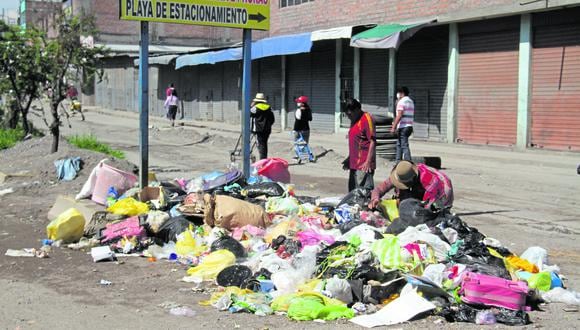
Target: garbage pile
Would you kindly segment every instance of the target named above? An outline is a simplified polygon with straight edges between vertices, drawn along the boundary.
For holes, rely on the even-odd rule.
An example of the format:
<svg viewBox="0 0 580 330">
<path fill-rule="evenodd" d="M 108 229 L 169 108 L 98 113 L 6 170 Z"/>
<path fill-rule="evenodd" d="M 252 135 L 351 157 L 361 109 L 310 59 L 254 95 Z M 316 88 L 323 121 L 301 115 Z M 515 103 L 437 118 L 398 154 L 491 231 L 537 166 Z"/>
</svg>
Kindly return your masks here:
<svg viewBox="0 0 580 330">
<path fill-rule="evenodd" d="M 299 196 L 292 186 L 271 180 L 272 177 L 290 179 L 287 166 L 273 159 L 261 163 L 247 180 L 238 169 L 211 172 L 190 180 L 156 181 L 154 177 L 150 186 L 142 189 L 134 188 L 137 177 L 103 163 L 96 167 L 76 200 L 60 198 L 52 211 L 54 218 L 47 228 L 48 239 L 74 249 L 90 249 L 94 262 L 113 260 L 121 254 L 138 254 L 152 261 L 164 260 L 184 265 L 187 269 L 182 281 L 209 286 L 215 284 L 219 287 L 203 305 L 233 313 L 244 312 L 262 316 L 283 313 L 290 319 L 303 321 L 347 319 L 356 324 L 367 327 L 395 324 L 430 315 L 439 315 L 449 322 L 466 322 L 484 324 L 524 325 L 530 323 L 528 312 L 543 302 L 562 302 L 580 305 L 580 295 L 564 288 L 559 267 L 549 264 L 547 251 L 539 247 L 531 247 L 518 257 L 497 240 L 484 235 L 447 210 L 426 210 L 420 200 L 406 199 L 399 204 L 394 200 L 383 200 L 378 211 L 367 209 L 369 192 L 356 189 L 345 196 L 321 198 Z M 90 197 L 96 204 L 104 205 L 106 210 L 99 210 L 81 203 L 81 199 Z"/>
</svg>

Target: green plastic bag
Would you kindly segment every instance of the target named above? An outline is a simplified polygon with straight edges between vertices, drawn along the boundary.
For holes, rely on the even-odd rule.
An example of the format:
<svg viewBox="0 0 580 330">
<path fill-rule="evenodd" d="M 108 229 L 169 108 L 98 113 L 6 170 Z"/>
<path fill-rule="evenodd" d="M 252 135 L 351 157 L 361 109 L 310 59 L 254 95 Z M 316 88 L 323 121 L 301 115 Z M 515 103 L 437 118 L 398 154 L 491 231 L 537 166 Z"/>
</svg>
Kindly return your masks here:
<svg viewBox="0 0 580 330">
<path fill-rule="evenodd" d="M 546 292 L 550 290 L 551 286 L 551 274 L 548 272 L 542 272 L 531 275 L 527 281 L 528 283 L 529 288 L 536 289 Z"/>
<path fill-rule="evenodd" d="M 293 215 L 303 215 L 304 213 L 299 201 L 295 197 L 286 195 L 285 196 L 277 197 L 272 197 L 268 198 L 265 206 L 266 212 L 270 214 Z"/>
<path fill-rule="evenodd" d="M 135 216 L 143 214 L 147 214 L 149 211 L 147 204 L 138 201 L 133 198 L 129 198 L 120 199 L 107 209 L 107 211 L 118 215 Z"/>
<path fill-rule="evenodd" d="M 325 305 L 325 301 L 319 297 L 313 296 L 304 296 L 302 297 L 298 297 L 292 301 L 288 309 L 288 316 L 290 319 L 304 321 L 320 319 L 325 320 L 334 320 L 344 318 L 349 319 L 354 317 L 354 312 L 345 305 Z"/>
<path fill-rule="evenodd" d="M 400 268 L 403 266 L 401 254 L 401 248 L 399 242 L 399 237 L 392 235 L 386 234 L 383 239 L 375 241 L 372 245 L 371 248 L 372 253 L 376 256 L 380 263 L 383 268 L 390 269 Z"/>
</svg>

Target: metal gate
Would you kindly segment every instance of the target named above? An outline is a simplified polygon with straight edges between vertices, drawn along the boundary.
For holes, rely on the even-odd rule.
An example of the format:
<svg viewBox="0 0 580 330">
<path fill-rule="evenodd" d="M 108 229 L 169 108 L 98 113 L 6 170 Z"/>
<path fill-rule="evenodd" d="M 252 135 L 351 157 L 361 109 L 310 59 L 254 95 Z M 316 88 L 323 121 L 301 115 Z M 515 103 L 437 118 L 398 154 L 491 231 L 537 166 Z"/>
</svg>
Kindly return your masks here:
<svg viewBox="0 0 580 330">
<path fill-rule="evenodd" d="M 281 120 L 280 116 L 282 104 L 281 91 L 281 58 L 276 56 L 277 57 L 269 57 L 258 60 L 258 75 L 259 79 L 258 81 L 259 91 L 265 93 L 266 96 L 274 114 L 275 118 L 275 123 L 273 127 L 275 129 L 281 127 Z"/>
<path fill-rule="evenodd" d="M 310 96 L 310 104 L 312 108 L 312 113 L 313 119 L 310 125 L 312 131 L 334 132 L 335 115 L 335 41 L 331 39 L 331 43 L 325 47 L 319 50 L 313 49 L 311 56 L 311 80 L 312 82 Z"/>
<path fill-rule="evenodd" d="M 373 114 L 380 115 L 387 115 L 388 109 L 388 68 L 389 54 L 388 50 L 382 49 L 360 49 L 360 101 L 364 110 Z"/>
<path fill-rule="evenodd" d="M 574 8 L 563 11 L 550 12 L 533 15 L 533 42 L 532 65 L 531 128 L 531 147 L 580 151 L 580 8 Z"/>
<path fill-rule="evenodd" d="M 224 120 L 221 111 L 221 96 L 222 90 L 221 86 L 222 74 L 222 70 L 215 65 L 203 65 L 199 67 L 200 76 L 199 95 L 199 99 L 200 119 L 209 121 L 218 120 Z"/>
<path fill-rule="evenodd" d="M 516 144 L 517 120 L 518 64 L 519 28 L 519 16 L 476 22 L 464 23 L 459 26 L 459 52 L 458 123 L 458 141 L 475 144 L 512 145 Z"/>
<path fill-rule="evenodd" d="M 447 100 L 445 96 L 447 81 L 448 55 L 448 26 L 438 26 L 436 27 L 422 29 L 409 40 L 403 43 L 397 53 L 397 67 L 396 72 L 397 86 L 407 86 L 410 90 L 411 97 L 415 103 L 415 113 L 413 137 L 418 138 L 440 140 L 446 139 L 447 109 Z"/>
<path fill-rule="evenodd" d="M 311 88 L 310 69 L 310 62 L 311 58 L 310 53 L 306 53 L 302 54 L 292 55 L 287 57 L 287 100 L 286 104 L 287 114 L 287 127 L 292 131 L 295 120 L 295 113 L 296 105 L 294 100 L 301 95 L 306 95 L 310 97 Z"/>
</svg>

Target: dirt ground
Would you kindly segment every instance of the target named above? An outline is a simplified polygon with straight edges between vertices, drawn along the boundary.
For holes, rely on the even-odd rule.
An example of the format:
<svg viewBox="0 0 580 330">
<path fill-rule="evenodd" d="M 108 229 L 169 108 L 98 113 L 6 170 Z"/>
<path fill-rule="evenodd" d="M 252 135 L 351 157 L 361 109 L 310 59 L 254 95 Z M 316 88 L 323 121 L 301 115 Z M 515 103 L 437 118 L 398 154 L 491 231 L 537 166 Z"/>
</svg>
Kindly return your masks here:
<svg viewBox="0 0 580 330">
<path fill-rule="evenodd" d="M 13 149 L 0 152 L 0 172 L 9 173 L 23 172 L 26 176 L 10 178 L 0 186 L 0 191 L 11 187 L 15 191 L 0 198 L 0 329 L 94 329 L 181 328 L 302 329 L 310 328 L 333 329 L 357 328 L 353 324 L 345 321 L 323 323 L 293 322 L 282 316 L 257 317 L 253 315 L 218 312 L 212 308 L 199 306 L 198 302 L 207 299 L 212 288 L 200 293 L 193 291 L 191 285 L 178 281 L 184 276 L 186 268 L 170 262 L 149 262 L 145 259 L 130 257 L 114 262 L 94 264 L 88 253 L 56 248 L 48 259 L 4 257 L 6 249 L 37 247 L 46 235 L 47 213 L 58 194 L 75 195 L 80 189 L 94 165 L 105 156 L 69 147 L 64 141 L 58 154 L 49 155 L 50 137 L 23 142 Z M 559 265 L 570 289 L 580 290 L 580 251 L 578 244 L 580 229 L 579 194 L 580 178 L 575 169 L 580 160 L 580 154 L 534 150 L 522 152 L 501 148 L 441 144 L 412 141 L 412 150 L 415 155 L 442 157 L 445 169 L 453 181 L 456 199 L 454 209 L 463 219 L 487 235 L 496 238 L 514 252 L 520 253 L 530 246 L 542 246 L 550 252 L 550 263 Z M 165 121 L 152 119 L 150 123 L 150 166 L 160 179 L 189 178 L 207 171 L 224 168 L 230 164 L 229 155 L 239 134 L 236 126 L 215 123 L 191 122 L 187 126 L 172 128 Z M 292 179 L 299 194 L 313 196 L 336 196 L 345 194 L 347 174 L 340 169 L 340 163 L 347 152 L 344 134 L 326 134 L 312 133 L 311 144 L 319 158 L 317 163 L 291 166 Z M 138 122 L 132 114 L 93 109 L 86 113 L 85 123 L 74 117 L 71 122 L 72 128 L 63 127 L 64 134 L 90 133 L 126 153 L 128 161 L 138 164 Z M 545 311 L 530 314 L 533 323 L 527 328 L 578 328 L 579 312 L 565 312 L 561 304 L 545 305 Z M 53 161 L 67 156 L 80 156 L 86 165 L 73 182 L 57 182 Z M 292 151 L 288 131 L 272 134 L 270 147 L 271 155 L 291 159 Z M 161 306 L 175 303 L 191 307 L 198 314 L 193 318 L 172 316 Z M 395 327 L 400 328 L 441 328 L 436 318 L 432 317 Z M 374 178 L 378 182 L 386 177 L 391 164 L 382 161 Z M 469 324 L 444 324 L 446 328 L 476 327 Z M 113 285 L 103 286 L 98 283 L 102 279 L 112 281 Z M 121 161 L 117 166 L 130 168 L 131 164 Z"/>
</svg>

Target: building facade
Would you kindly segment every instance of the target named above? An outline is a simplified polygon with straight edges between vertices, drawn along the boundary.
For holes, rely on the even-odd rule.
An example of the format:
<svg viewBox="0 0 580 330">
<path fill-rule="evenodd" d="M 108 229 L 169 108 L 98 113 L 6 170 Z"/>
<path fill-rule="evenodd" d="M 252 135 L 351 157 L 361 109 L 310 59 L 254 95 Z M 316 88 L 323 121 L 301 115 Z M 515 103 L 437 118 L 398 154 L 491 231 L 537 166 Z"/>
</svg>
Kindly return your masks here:
<svg viewBox="0 0 580 330">
<path fill-rule="evenodd" d="M 359 97 L 364 109 L 375 114 L 393 115 L 396 86 L 407 85 L 416 104 L 414 138 L 434 141 L 580 151 L 580 1 L 402 1 L 378 0 L 365 2 L 341 0 L 311 1 L 273 0 L 271 4 L 271 30 L 266 33 L 255 33 L 254 38 L 274 42 L 279 37 L 311 32 L 312 44 L 310 50 L 256 58 L 252 65 L 252 89 L 266 94 L 275 111 L 280 129 L 292 129 L 294 114 L 294 98 L 302 94 L 310 96 L 313 113 L 312 130 L 336 132 L 349 125 L 339 112 L 346 97 Z M 238 123 L 241 115 L 241 61 L 232 58 L 212 64 L 194 63 L 177 68 L 181 56 L 150 57 L 150 113 L 163 116 L 164 89 L 173 81 L 182 97 L 186 118 Z M 137 80 L 136 53 L 127 53 L 108 58 L 105 80 L 95 85 L 96 105 L 120 110 L 137 111 Z M 371 49 L 350 47 L 350 37 L 377 24 L 413 23 L 431 22 L 395 49 Z M 207 48 L 239 42 L 240 32 L 233 29 L 212 28 L 211 42 L 206 41 Z M 159 31 L 203 31 L 206 27 L 174 26 L 167 24 Z M 119 9 L 110 5 L 110 15 L 104 18 L 113 27 Z M 329 29 L 342 30 L 347 27 L 351 34 L 327 33 Z M 115 35 L 114 31 L 104 30 L 103 35 Z M 200 41 L 192 36 L 190 46 Z M 161 42 L 173 42 L 169 39 L 157 39 Z"/>
</svg>

